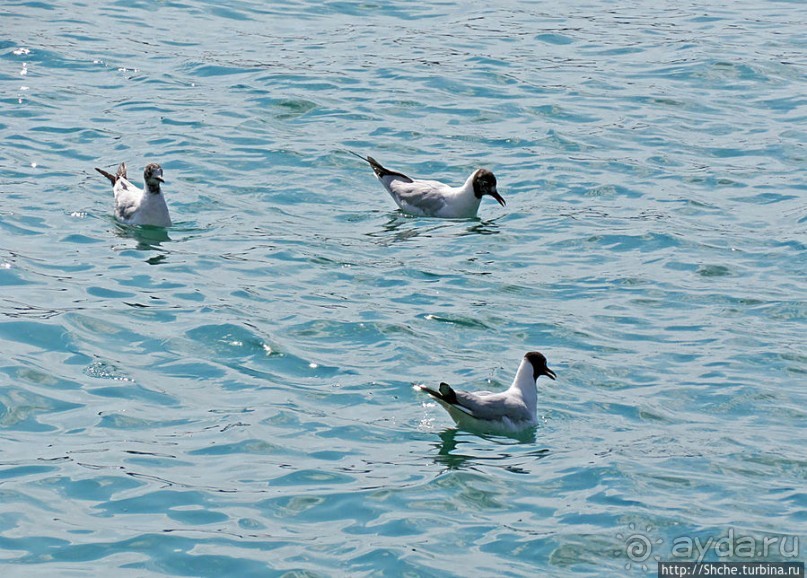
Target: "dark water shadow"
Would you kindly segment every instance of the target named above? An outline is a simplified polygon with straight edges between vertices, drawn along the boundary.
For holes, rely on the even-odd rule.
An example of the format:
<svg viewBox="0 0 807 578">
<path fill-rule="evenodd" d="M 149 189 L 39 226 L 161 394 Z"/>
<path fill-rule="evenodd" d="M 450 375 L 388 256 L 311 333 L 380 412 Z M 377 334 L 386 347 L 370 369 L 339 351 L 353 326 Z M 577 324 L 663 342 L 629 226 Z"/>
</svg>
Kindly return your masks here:
<svg viewBox="0 0 807 578">
<path fill-rule="evenodd" d="M 140 251 L 149 251 L 158 252 L 159 254 L 148 257 L 145 262 L 154 265 L 164 263 L 168 258 L 168 251 L 161 245 L 172 241 L 166 228 L 146 225 L 127 225 L 115 222 L 115 233 L 117 237 L 136 240 L 136 245 L 134 249 Z"/>
<path fill-rule="evenodd" d="M 388 220 L 382 224 L 380 229 L 366 234 L 368 236 L 378 240 L 379 244 L 384 245 L 389 245 L 393 243 L 404 242 L 422 236 L 430 236 L 429 234 L 441 228 L 442 224 L 438 222 L 434 224 L 434 219 L 427 219 L 411 216 L 397 211 L 389 214 Z"/>
<path fill-rule="evenodd" d="M 500 229 L 496 219 L 482 220 L 477 217 L 465 219 L 443 219 L 431 217 L 419 217 L 408 215 L 399 211 L 395 211 L 388 214 L 388 220 L 382 224 L 380 229 L 366 234 L 372 238 L 377 239 L 380 244 L 389 245 L 393 243 L 409 241 L 418 237 L 428 237 L 433 236 L 439 232 L 447 236 L 491 235 L 500 234 Z"/>
<path fill-rule="evenodd" d="M 460 236 L 479 235 L 495 235 L 500 233 L 500 228 L 497 222 L 497 219 L 483 220 L 475 219 L 475 222 L 466 228 L 465 231 L 459 234 Z"/>
<path fill-rule="evenodd" d="M 162 243 L 171 241 L 167 228 L 148 225 L 129 225 L 120 223 L 115 221 L 115 234 L 122 238 L 132 238 L 145 245 L 150 246 L 158 246 Z"/>
<path fill-rule="evenodd" d="M 516 436 L 504 436 L 482 435 L 453 428 L 445 430 L 439 434 L 440 442 L 433 445 L 438 449 L 434 461 L 450 470 L 457 470 L 476 467 L 484 463 L 500 467 L 512 472 L 523 474 L 528 471 L 511 462 L 510 458 L 530 458 L 541 459 L 549 455 L 550 451 L 545 448 L 537 448 L 533 451 L 516 456 L 511 452 L 504 451 L 487 454 L 476 452 L 472 455 L 469 451 L 463 451 L 462 446 L 472 446 L 473 440 L 484 439 L 503 448 L 516 446 L 533 445 L 537 442 L 536 428 L 531 428 Z"/>
</svg>

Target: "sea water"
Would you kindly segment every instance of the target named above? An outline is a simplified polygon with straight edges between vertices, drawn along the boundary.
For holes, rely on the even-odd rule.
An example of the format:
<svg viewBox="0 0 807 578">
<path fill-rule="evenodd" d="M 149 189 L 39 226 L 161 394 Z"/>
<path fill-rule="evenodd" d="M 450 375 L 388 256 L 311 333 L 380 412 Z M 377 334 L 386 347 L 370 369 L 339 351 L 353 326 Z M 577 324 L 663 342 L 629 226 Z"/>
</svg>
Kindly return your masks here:
<svg viewBox="0 0 807 578">
<path fill-rule="evenodd" d="M 799 1 L 684 2 L 287 2 L 180 0 L 97 3 L 6 0 L 0 8 L 0 567 L 3 576 L 655 576 L 657 560 L 695 560 L 682 546 L 724 539 L 779 540 L 786 548 L 755 554 L 754 559 L 804 561 L 807 544 L 806 278 L 807 14 Z M 492 390 L 506 389 L 525 351 L 542 350 L 559 379 L 539 379 L 539 427 L 513 439 L 457 431 L 445 412 L 411 387 L 417 383 Z M 484 198 L 477 219 L 446 221 L 401 215 L 367 165 L 346 151 L 372 155 L 393 170 L 459 185 L 480 165 L 495 171 L 506 207 Z M 94 167 L 112 170 L 123 160 L 139 186 L 146 162 L 162 163 L 173 228 L 124 228 L 112 220 L 112 191 Z M 702 559 L 744 561 L 742 552 L 709 548 Z"/>
</svg>

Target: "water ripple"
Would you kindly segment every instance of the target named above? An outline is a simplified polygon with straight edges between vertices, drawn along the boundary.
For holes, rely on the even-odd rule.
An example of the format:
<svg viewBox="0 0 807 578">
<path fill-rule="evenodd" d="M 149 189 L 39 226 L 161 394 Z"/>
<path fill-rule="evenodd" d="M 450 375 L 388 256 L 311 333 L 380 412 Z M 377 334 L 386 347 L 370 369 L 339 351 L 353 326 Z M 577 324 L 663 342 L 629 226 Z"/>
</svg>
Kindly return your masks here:
<svg viewBox="0 0 807 578">
<path fill-rule="evenodd" d="M 219 6 L 196 0 L 97 7 L 15 0 L 4 4 L 5 37 L 0 40 L 0 135 L 6 145 L 0 160 L 0 438 L 0 557 L 13 575 L 84 574 L 230 576 L 369 574 L 453 575 L 470 566 L 480 575 L 624 575 L 628 531 L 648 527 L 664 559 L 678 536 L 804 536 L 803 379 L 805 262 L 803 20 L 790 2 L 714 6 L 570 4 L 549 11 L 537 4 L 388 3 L 382 6 L 297 0 L 277 6 L 246 0 Z M 559 380 L 539 385 L 539 425 L 519 438 L 480 437 L 454 430 L 441 408 L 412 392 L 412 383 L 450 383 L 477 390 L 506 388 L 521 355 L 532 348 L 546 352 Z M 371 154 L 395 170 L 461 183 L 479 165 L 495 170 L 507 208 L 483 199 L 479 219 L 444 223 L 400 215 L 369 169 L 344 149 Z M 166 170 L 166 195 L 177 225 L 168 231 L 115 225 L 108 186 L 92 169 L 122 161 L 138 184 L 145 163 L 158 160 Z"/>
</svg>

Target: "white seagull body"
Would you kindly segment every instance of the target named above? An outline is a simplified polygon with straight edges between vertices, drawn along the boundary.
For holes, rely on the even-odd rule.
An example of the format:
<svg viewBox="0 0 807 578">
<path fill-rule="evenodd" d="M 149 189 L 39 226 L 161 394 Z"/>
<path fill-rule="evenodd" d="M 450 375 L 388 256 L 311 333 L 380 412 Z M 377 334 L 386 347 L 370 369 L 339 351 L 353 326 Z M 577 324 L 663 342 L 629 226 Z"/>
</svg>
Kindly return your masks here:
<svg viewBox="0 0 807 578">
<path fill-rule="evenodd" d="M 412 179 L 401 173 L 386 169 L 370 156 L 365 157 L 349 151 L 369 163 L 377 177 L 384 186 L 400 209 L 406 213 L 416 216 L 455 219 L 472 218 L 476 217 L 482 197 L 489 194 L 504 207 L 505 201 L 499 194 L 496 187 L 496 177 L 487 169 L 476 169 L 461 187 L 453 187 L 437 181 Z"/>
<path fill-rule="evenodd" d="M 481 433 L 508 434 L 517 433 L 537 424 L 537 392 L 536 381 L 540 375 L 545 375 L 554 380 L 556 376 L 554 372 L 548 368 L 546 358 L 540 352 L 529 352 L 524 357 L 516 373 L 513 383 L 506 391 L 495 393 L 485 391 L 475 392 L 456 391 L 446 383 L 441 383 L 438 392 L 423 385 L 416 385 L 415 388 L 428 394 L 447 411 L 456 424 L 463 429 Z"/>
<path fill-rule="evenodd" d="M 172 224 L 167 205 L 160 186 L 164 181 L 162 177 L 163 172 L 161 166 L 155 163 L 148 164 L 145 168 L 144 173 L 145 186 L 142 190 L 132 184 L 127 178 L 126 164 L 122 162 L 119 166 L 115 176 L 102 169 L 96 167 L 97 171 L 109 179 L 113 186 L 114 200 L 115 204 L 114 213 L 117 220 L 122 223 L 132 225 L 149 225 L 169 228 Z"/>
</svg>

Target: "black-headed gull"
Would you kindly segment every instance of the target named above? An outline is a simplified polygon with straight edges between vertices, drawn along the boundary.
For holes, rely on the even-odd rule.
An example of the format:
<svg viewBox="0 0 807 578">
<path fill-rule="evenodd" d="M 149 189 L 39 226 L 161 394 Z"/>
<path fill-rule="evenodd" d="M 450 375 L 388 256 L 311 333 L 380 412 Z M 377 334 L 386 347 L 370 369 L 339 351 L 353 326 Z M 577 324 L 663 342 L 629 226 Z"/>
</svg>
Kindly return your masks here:
<svg viewBox="0 0 807 578">
<path fill-rule="evenodd" d="M 538 352 L 528 352 L 524 357 L 516 373 L 513 383 L 506 391 L 495 393 L 486 391 L 474 392 L 456 391 L 446 383 L 441 383 L 438 392 L 422 384 L 414 387 L 427 393 L 444 408 L 459 427 L 479 433 L 517 433 L 535 425 L 537 421 L 537 389 L 536 382 L 539 376 L 545 375 L 554 380 L 557 375 L 547 367 L 547 361 L 544 355 Z"/>
<path fill-rule="evenodd" d="M 505 201 L 498 192 L 496 179 L 491 171 L 481 168 L 474 171 L 461 187 L 453 187 L 437 181 L 427 180 L 415 180 L 400 173 L 386 169 L 371 156 L 365 157 L 349 150 L 349 152 L 369 163 L 379 180 L 384 186 L 402 211 L 415 216 L 457 219 L 476 217 L 482 197 L 489 194 L 504 207 Z"/>
<path fill-rule="evenodd" d="M 172 224 L 168 209 L 161 188 L 163 171 L 159 164 L 151 163 L 146 166 L 144 172 L 145 187 L 142 191 L 127 180 L 127 171 L 126 164 L 121 162 L 114 176 L 101 168 L 94 169 L 111 181 L 113 188 L 115 205 L 114 213 L 117 220 L 125 224 L 136 225 L 149 225 L 161 227 L 168 227 Z"/>
</svg>

